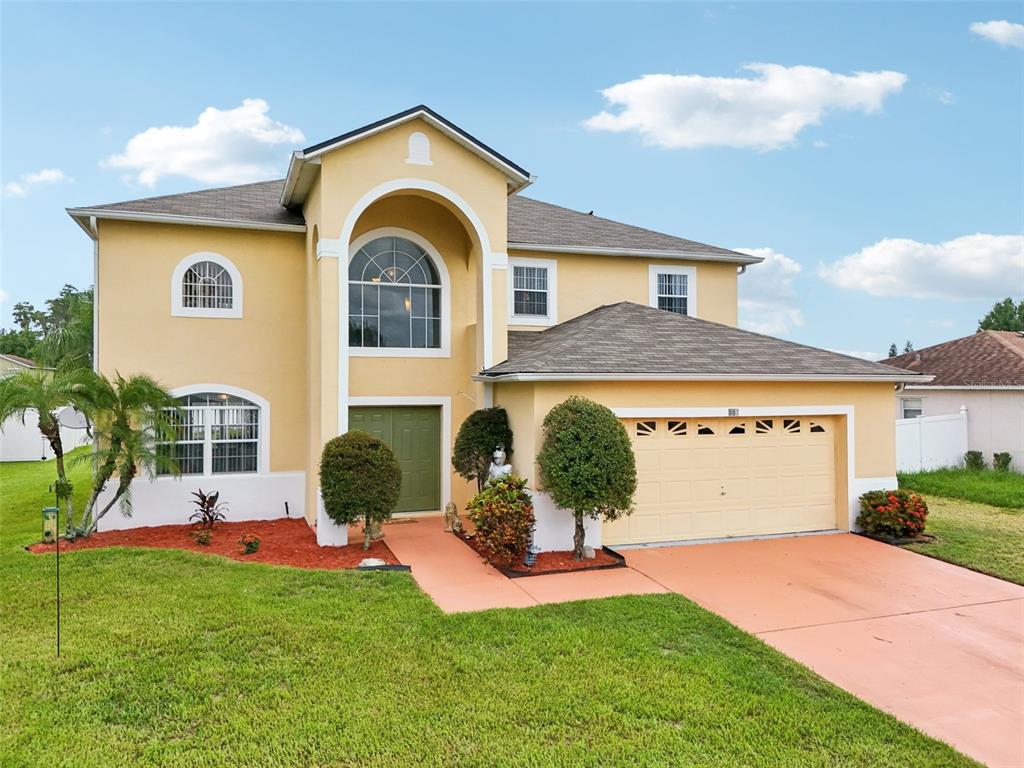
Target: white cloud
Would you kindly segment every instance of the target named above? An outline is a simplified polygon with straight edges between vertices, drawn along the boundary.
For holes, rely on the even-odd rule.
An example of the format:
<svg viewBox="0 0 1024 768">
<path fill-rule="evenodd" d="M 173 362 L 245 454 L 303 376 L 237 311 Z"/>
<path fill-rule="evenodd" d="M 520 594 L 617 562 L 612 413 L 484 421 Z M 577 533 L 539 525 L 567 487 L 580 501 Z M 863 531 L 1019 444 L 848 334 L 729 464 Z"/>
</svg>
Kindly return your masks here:
<svg viewBox="0 0 1024 768">
<path fill-rule="evenodd" d="M 713 146 L 745 147 L 767 150 L 780 149 L 793 143 L 805 128 L 819 124 L 826 112 L 838 110 L 872 113 L 880 110 L 886 97 L 900 91 L 907 80 L 906 74 L 892 71 L 856 72 L 852 75 L 837 74 L 823 68 L 758 63 L 745 66 L 755 77 L 709 77 L 698 75 L 651 74 L 604 89 L 602 93 L 610 107 L 622 107 L 618 112 L 602 111 L 583 122 L 591 130 L 638 133 L 648 143 L 668 148 L 695 148 Z"/>
<path fill-rule="evenodd" d="M 934 244 L 907 239 L 887 238 L 831 263 L 819 266 L 818 275 L 839 288 L 863 291 L 872 295 L 918 298 L 967 299 L 991 299 L 1024 289 L 1024 235 L 974 234 Z"/>
<path fill-rule="evenodd" d="M 969 28 L 971 32 L 998 44 L 1003 47 L 1011 47 L 1024 48 L 1024 24 L 1010 22 L 1005 20 L 996 20 L 998 21 L 979 22 L 972 23 Z"/>
<path fill-rule="evenodd" d="M 792 280 L 803 270 L 796 261 L 770 248 L 737 248 L 741 252 L 764 258 L 763 262 L 750 266 L 739 280 L 739 312 L 740 326 L 754 332 L 777 336 L 803 324 L 803 316 L 797 301 L 797 292 Z"/>
<path fill-rule="evenodd" d="M 110 167 L 131 169 L 140 184 L 151 187 L 163 176 L 176 175 L 211 184 L 238 184 L 256 181 L 280 175 L 285 161 L 285 149 L 305 139 L 301 131 L 269 118 L 269 104 L 261 99 L 245 99 L 239 107 L 225 110 L 209 107 L 200 114 L 195 124 L 187 127 L 177 126 L 152 127 L 132 137 L 121 154 L 111 156 L 103 164 Z"/>
<path fill-rule="evenodd" d="M 940 90 L 936 92 L 936 97 L 939 102 L 944 105 L 951 105 L 955 103 L 955 96 L 950 90 Z"/>
<path fill-rule="evenodd" d="M 8 302 L 9 296 L 8 292 L 0 287 L 0 305 Z"/>
<path fill-rule="evenodd" d="M 849 356 L 871 361 L 879 361 L 886 356 L 877 352 L 869 352 L 832 349 L 830 348 L 827 350 L 835 353 Z"/>
<path fill-rule="evenodd" d="M 5 184 L 3 190 L 6 197 L 25 197 L 34 189 L 40 186 L 65 182 L 70 183 L 74 180 L 67 176 L 61 169 L 47 168 L 39 171 L 21 174 L 17 181 L 12 181 Z"/>
</svg>

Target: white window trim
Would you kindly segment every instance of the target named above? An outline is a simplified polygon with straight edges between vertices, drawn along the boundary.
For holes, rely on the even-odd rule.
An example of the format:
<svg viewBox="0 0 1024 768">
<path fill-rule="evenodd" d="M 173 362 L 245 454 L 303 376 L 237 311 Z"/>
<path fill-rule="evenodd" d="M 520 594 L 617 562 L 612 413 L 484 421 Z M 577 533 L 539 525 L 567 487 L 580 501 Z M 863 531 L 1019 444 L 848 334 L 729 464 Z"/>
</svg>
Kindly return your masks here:
<svg viewBox="0 0 1024 768">
<path fill-rule="evenodd" d="M 666 274 L 683 275 L 687 276 L 687 316 L 698 317 L 697 298 L 697 267 L 686 266 L 655 264 L 650 264 L 649 269 L 649 305 L 658 309 L 658 274 Z"/>
<path fill-rule="evenodd" d="M 344 335 L 349 357 L 395 357 L 408 358 L 415 357 L 438 358 L 447 358 L 451 356 L 451 283 L 446 264 L 439 251 L 425 238 L 413 231 L 397 227 L 384 227 L 369 231 L 352 241 L 344 271 L 345 308 L 344 315 L 338 319 L 342 326 L 338 331 Z M 353 257 L 364 245 L 379 237 L 399 237 L 409 240 L 424 250 L 432 259 L 441 281 L 441 344 L 439 348 L 373 348 L 348 346 L 348 314 L 347 301 L 349 280 L 348 275 L 349 266 Z"/>
<path fill-rule="evenodd" d="M 914 418 L 920 418 L 924 416 L 924 396 L 915 396 L 911 397 L 899 397 L 899 419 Z M 922 411 L 918 417 L 908 417 L 904 415 L 907 401 L 914 400 L 920 404 L 918 410 Z"/>
<path fill-rule="evenodd" d="M 509 325 L 526 326 L 552 326 L 558 324 L 557 303 L 557 260 L 516 257 L 508 257 L 507 321 Z M 516 266 L 543 268 L 547 270 L 547 315 L 543 317 L 531 315 L 516 315 L 514 309 L 514 270 Z"/>
<path fill-rule="evenodd" d="M 240 272 L 230 260 L 219 254 L 211 252 L 196 252 L 182 259 L 174 269 L 171 279 L 171 315 L 178 317 L 219 318 L 232 318 L 237 319 L 243 317 L 243 284 Z M 200 308 L 186 307 L 182 305 L 182 285 L 185 274 L 190 267 L 201 261 L 208 261 L 217 264 L 227 271 L 232 281 L 232 307 L 227 309 Z"/>
<path fill-rule="evenodd" d="M 209 383 L 183 386 L 170 390 L 170 394 L 175 398 L 181 398 L 189 395 L 209 392 L 229 395 L 247 400 L 259 407 L 258 451 L 257 468 L 255 472 L 212 473 L 212 463 L 207 455 L 208 452 L 204 446 L 204 470 L 202 474 L 176 475 L 158 475 L 154 480 L 158 482 L 169 481 L 179 481 L 185 478 L 208 478 L 215 481 L 222 478 L 253 478 L 264 477 L 270 474 L 270 403 L 264 398 L 251 391 L 230 385 Z M 207 447 L 210 443 L 208 429 L 204 438 Z"/>
<path fill-rule="evenodd" d="M 420 131 L 416 131 L 410 134 L 408 141 L 408 155 L 405 163 L 412 165 L 432 166 L 431 153 L 431 145 L 429 137 L 424 133 Z"/>
</svg>

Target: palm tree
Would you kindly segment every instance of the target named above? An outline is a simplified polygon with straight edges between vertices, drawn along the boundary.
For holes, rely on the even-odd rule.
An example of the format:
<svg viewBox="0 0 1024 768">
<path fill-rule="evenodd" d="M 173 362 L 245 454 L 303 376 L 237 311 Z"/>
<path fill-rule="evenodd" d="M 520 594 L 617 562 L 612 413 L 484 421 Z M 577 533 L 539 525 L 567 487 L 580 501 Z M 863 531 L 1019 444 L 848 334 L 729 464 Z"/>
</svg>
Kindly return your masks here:
<svg viewBox="0 0 1024 768">
<path fill-rule="evenodd" d="M 93 479 L 90 497 L 78 528 L 78 534 L 87 536 L 96 531 L 98 522 L 118 502 L 124 514 L 129 517 L 132 510 L 131 483 L 142 472 L 151 477 L 164 468 L 177 473 L 177 465 L 165 448 L 174 441 L 178 408 L 176 400 L 151 377 L 139 374 L 127 378 L 116 373 L 113 381 L 102 375 L 95 376 L 89 392 L 89 409 L 97 442 L 97 449 L 91 457 L 93 464 Z M 118 478 L 115 493 L 109 501 L 97 510 L 100 496 L 116 472 Z"/>
<path fill-rule="evenodd" d="M 20 372 L 0 380 L 0 424 L 13 416 L 18 417 L 23 424 L 30 413 L 36 414 L 39 430 L 48 442 L 55 456 L 57 479 L 55 489 L 58 506 L 64 506 L 67 533 L 71 534 L 73 523 L 72 487 L 65 472 L 64 454 L 57 411 L 70 405 L 82 410 L 87 410 L 92 372 L 80 369 L 54 371 L 33 369 Z"/>
<path fill-rule="evenodd" d="M 45 364 L 63 368 L 91 368 L 93 353 L 93 289 L 69 294 L 63 322 L 48 331 L 37 348 L 38 356 Z"/>
</svg>

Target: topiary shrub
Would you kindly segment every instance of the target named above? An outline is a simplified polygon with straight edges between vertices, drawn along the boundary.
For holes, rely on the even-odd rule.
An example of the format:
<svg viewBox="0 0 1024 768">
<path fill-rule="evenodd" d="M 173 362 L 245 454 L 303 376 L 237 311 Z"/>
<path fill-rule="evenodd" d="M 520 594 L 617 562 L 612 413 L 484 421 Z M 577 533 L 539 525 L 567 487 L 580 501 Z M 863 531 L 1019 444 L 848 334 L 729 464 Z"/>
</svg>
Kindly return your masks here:
<svg viewBox="0 0 1024 768">
<path fill-rule="evenodd" d="M 1010 468 L 1012 457 L 1009 452 L 997 452 L 993 454 L 993 468 L 998 471 L 1008 472 Z"/>
<path fill-rule="evenodd" d="M 869 491 L 860 497 L 860 513 L 856 522 L 861 529 L 870 534 L 896 538 L 913 538 L 924 532 L 928 512 L 927 505 L 922 497 L 909 489 Z"/>
<path fill-rule="evenodd" d="M 513 474 L 488 483 L 468 504 L 467 513 L 475 528 L 475 541 L 487 558 L 498 562 L 509 563 L 523 558 L 529 545 L 535 522 L 534 511 L 530 495 L 525 490 L 526 480 Z"/>
<path fill-rule="evenodd" d="M 364 550 L 369 549 L 373 523 L 389 519 L 398 501 L 401 485 L 401 468 L 391 449 L 375 437 L 356 429 L 327 442 L 323 450 L 320 465 L 320 488 L 326 514 L 339 525 L 347 525 L 362 520 L 364 528 Z"/>
<path fill-rule="evenodd" d="M 981 451 L 970 450 L 965 453 L 965 467 L 969 470 L 979 471 L 985 469 L 986 465 Z"/>
<path fill-rule="evenodd" d="M 453 447 L 452 464 L 458 474 L 467 480 L 477 480 L 478 491 L 483 489 L 494 450 L 498 445 L 502 445 L 507 454 L 511 455 L 513 435 L 506 412 L 501 406 L 476 410 L 465 419 L 460 427 Z"/>
<path fill-rule="evenodd" d="M 582 397 L 573 396 L 549 411 L 543 422 L 544 440 L 537 458 L 542 485 L 557 506 L 571 511 L 575 519 L 573 549 L 576 560 L 582 560 L 585 540 L 584 518 L 613 520 L 632 512 L 632 504 L 637 482 L 635 460 L 628 435 L 622 423 L 608 408 Z"/>
</svg>

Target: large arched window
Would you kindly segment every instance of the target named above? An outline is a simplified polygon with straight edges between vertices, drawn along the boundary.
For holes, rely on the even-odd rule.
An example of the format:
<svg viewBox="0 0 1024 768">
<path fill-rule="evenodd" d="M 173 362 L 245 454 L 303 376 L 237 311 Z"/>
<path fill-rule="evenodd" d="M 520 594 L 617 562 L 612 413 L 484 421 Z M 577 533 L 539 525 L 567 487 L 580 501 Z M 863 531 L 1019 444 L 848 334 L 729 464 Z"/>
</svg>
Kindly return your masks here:
<svg viewBox="0 0 1024 768">
<path fill-rule="evenodd" d="M 174 415 L 175 442 L 161 445 L 165 455 L 175 460 L 182 475 L 211 475 L 258 472 L 260 468 L 260 406 L 239 396 L 215 392 L 199 392 L 178 398 L 179 409 Z M 161 474 L 170 474 L 169 468 L 163 466 Z"/>
<path fill-rule="evenodd" d="M 424 248 L 408 239 L 398 236 L 376 237 L 358 248 L 351 258 L 349 269 L 349 346 L 355 348 L 441 349 L 442 345 L 442 277 L 437 266 Z"/>
<path fill-rule="evenodd" d="M 172 276 L 171 292 L 172 314 L 178 316 L 211 317 L 242 317 L 242 283 L 240 273 L 230 260 L 215 253 L 202 252 L 189 255 L 178 264 Z"/>
</svg>

